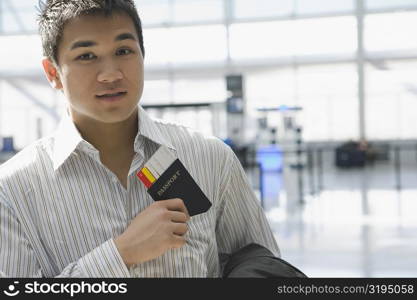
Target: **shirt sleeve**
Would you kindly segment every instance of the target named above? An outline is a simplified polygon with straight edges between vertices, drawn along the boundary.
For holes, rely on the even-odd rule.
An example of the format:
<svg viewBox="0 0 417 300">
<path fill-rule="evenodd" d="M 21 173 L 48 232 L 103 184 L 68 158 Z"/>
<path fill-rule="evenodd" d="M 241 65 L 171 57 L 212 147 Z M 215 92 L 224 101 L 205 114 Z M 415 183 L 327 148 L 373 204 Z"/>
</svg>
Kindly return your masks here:
<svg viewBox="0 0 417 300">
<path fill-rule="evenodd" d="M 225 173 L 224 186 L 221 190 L 222 192 L 219 205 L 216 229 L 216 233 L 217 241 L 220 253 L 232 253 L 240 248 L 252 243 L 257 243 L 267 248 L 276 256 L 280 257 L 280 251 L 271 229 L 259 201 L 251 187 L 245 172 L 236 156 L 231 149 L 228 148 L 227 172 Z"/>
<path fill-rule="evenodd" d="M 15 214 L 12 207 L 9 205 L 5 196 L 0 188 L 0 277 L 50 277 L 42 272 L 42 264 L 48 264 L 48 257 L 38 257 L 35 252 L 23 230 L 22 226 Z M 130 274 L 119 253 L 112 239 L 110 239 L 88 253 L 75 262 L 64 268 L 60 274 L 56 274 L 55 277 L 130 277 Z"/>
</svg>

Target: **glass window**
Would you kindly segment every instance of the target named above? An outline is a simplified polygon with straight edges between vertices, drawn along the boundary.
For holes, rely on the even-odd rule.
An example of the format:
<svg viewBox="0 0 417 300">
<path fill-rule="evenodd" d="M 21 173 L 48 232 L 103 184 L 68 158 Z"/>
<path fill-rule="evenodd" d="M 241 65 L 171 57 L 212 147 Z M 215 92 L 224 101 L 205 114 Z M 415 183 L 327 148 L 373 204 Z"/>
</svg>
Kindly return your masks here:
<svg viewBox="0 0 417 300">
<path fill-rule="evenodd" d="M 150 105 L 164 103 L 162 104 L 172 103 L 172 91 L 171 82 L 168 80 L 145 80 L 144 85 L 144 89 L 143 94 L 141 100 L 141 104 L 146 104 Z"/>
<path fill-rule="evenodd" d="M 167 107 L 165 108 L 161 108 L 147 109 L 147 111 L 152 117 L 161 119 L 165 122 L 171 122 L 183 125 L 189 127 L 202 133 L 206 135 L 213 135 L 213 125 L 212 121 L 213 115 L 210 107 Z"/>
<path fill-rule="evenodd" d="M 296 36 L 295 53 L 298 55 L 325 54 L 331 54 L 352 53 L 356 50 L 357 40 L 356 21 L 354 17 L 346 16 L 348 17 L 337 17 L 314 19 L 299 20 L 295 22 L 296 26 Z"/>
<path fill-rule="evenodd" d="M 415 29 L 417 26 L 417 12 L 403 12 L 401 13 L 392 13 L 367 15 L 365 19 L 365 46 L 366 50 L 371 51 L 398 50 L 417 50 L 417 39 L 412 38 L 415 34 Z"/>
<path fill-rule="evenodd" d="M 199 103 L 206 102 L 210 103 L 215 102 L 223 102 L 226 98 L 226 90 L 224 78 L 181 78 L 183 79 L 165 80 L 149 80 L 145 81 L 144 93 L 141 102 L 142 105 L 163 104 L 170 104 Z M 213 135 L 212 110 L 210 107 L 165 107 L 167 108 L 149 109 L 148 111 L 152 116 L 163 119 L 168 122 L 173 122 L 181 124 L 197 130 L 208 135 Z"/>
<path fill-rule="evenodd" d="M 297 80 L 297 92 L 301 94 L 312 94 L 331 95 L 329 94 L 338 95 L 347 95 L 352 96 L 356 95 L 357 89 L 356 85 L 357 83 L 356 67 L 352 64 L 339 64 L 337 65 L 304 66 L 299 67 L 296 72 Z"/>
<path fill-rule="evenodd" d="M 165 80 L 146 80 L 145 83 L 144 91 L 141 102 L 145 104 L 154 104 L 183 103 L 220 102 L 225 100 L 227 96 L 225 83 L 223 78 L 209 78 L 189 79 L 183 78 L 185 79 Z"/>
<path fill-rule="evenodd" d="M 336 95 L 323 96 L 315 95 L 308 96 L 304 95 L 300 96 L 300 102 L 303 109 L 299 115 L 299 122 L 303 129 L 303 139 L 306 141 L 335 141 L 357 139 L 358 135 L 358 102 L 356 96 Z"/>
<path fill-rule="evenodd" d="M 29 0 L 23 0 L 19 1 L 2 1 L 1 6 L 2 11 L 0 28 L 6 33 L 29 32 L 37 31 L 37 8 L 36 10 L 37 1 Z"/>
<path fill-rule="evenodd" d="M 1 60 L 0 67 L 0 71 L 20 70 L 24 70 L 31 69 L 41 70 L 42 48 L 40 38 L 38 35 L 31 35 L 27 36 L 0 36 L 0 44 L 2 45 L 0 48 L 0 54 Z"/>
<path fill-rule="evenodd" d="M 333 17 L 329 18 L 268 22 L 237 24 L 231 25 L 230 32 L 230 41 L 231 55 L 233 59 L 256 58 L 267 58 L 283 56 L 318 54 L 329 54 L 352 53 L 356 50 L 356 23 L 354 17 Z"/>
<path fill-rule="evenodd" d="M 226 34 L 224 25 L 211 25 L 209 26 L 177 27 L 166 29 L 149 29 L 144 32 L 144 39 L 146 47 L 146 59 L 149 64 L 178 63 L 205 62 L 222 61 L 226 59 Z"/>
<path fill-rule="evenodd" d="M 191 128 L 200 132 L 207 135 L 213 135 L 212 124 L 212 115 L 209 107 L 189 107 L 187 108 L 169 108 L 162 110 L 162 118 L 164 121 L 177 123 L 187 127 Z"/>
<path fill-rule="evenodd" d="M 337 65 L 307 66 L 299 67 L 296 73 L 297 79 L 297 91 L 295 103 L 303 108 L 299 115 L 299 119 L 300 123 L 303 128 L 303 136 L 305 140 L 338 140 L 355 139 L 358 135 L 358 119 L 357 78 L 356 69 L 353 64 L 341 64 Z"/>
<path fill-rule="evenodd" d="M 36 9 L 38 5 L 38 1 L 36 0 L 21 0 L 17 1 L 9 0 L 3 0 L 2 3 L 2 8 L 8 10 L 6 9 L 18 10 L 16 11 L 23 10 L 29 10 L 36 11 Z"/>
<path fill-rule="evenodd" d="M 374 140 L 399 139 L 401 134 L 399 126 L 400 106 L 401 99 L 397 94 L 379 93 L 368 93 L 366 99 L 366 134 L 368 139 Z"/>
<path fill-rule="evenodd" d="M 257 71 L 258 72 L 248 72 L 245 76 L 245 96 L 247 100 L 247 109 L 254 112 L 261 107 L 271 107 L 283 105 L 294 105 L 296 88 L 294 70 L 291 68 L 281 68 L 281 69 Z"/>
<path fill-rule="evenodd" d="M 224 13 L 223 0 L 137 0 L 136 3 L 138 10 L 144 25 L 160 25 L 168 23 L 186 23 L 208 21 L 219 21 L 223 19 Z"/>
<path fill-rule="evenodd" d="M 417 5 L 417 0 L 366 0 L 366 8 L 371 9 L 380 9 L 399 8 L 416 7 Z"/>
<path fill-rule="evenodd" d="M 274 0 L 259 0 L 255 1 L 251 0 L 233 0 L 234 10 L 234 18 L 238 19 L 255 18 L 267 17 L 284 16 L 292 15 L 294 3 L 294 0 L 282 0 L 278 1 Z"/>
<path fill-rule="evenodd" d="M 168 50 L 172 62 L 177 63 L 209 61 L 221 61 L 226 59 L 226 44 L 227 46 L 225 26 L 221 25 L 216 25 L 212 26 L 198 26 L 174 28 L 170 29 L 169 34 L 170 40 L 169 47 L 164 50 Z"/>
<path fill-rule="evenodd" d="M 233 24 L 230 27 L 230 45 L 231 57 L 234 59 L 257 58 L 264 58 L 291 55 L 294 53 L 294 40 L 296 37 L 296 29 L 293 21 L 279 21 L 275 22 L 263 22 L 255 23 Z"/>
<path fill-rule="evenodd" d="M 354 64 L 342 64 L 338 65 L 308 66 L 294 68 L 289 68 L 273 71 L 263 71 L 247 73 L 245 82 L 248 105 L 248 109 L 253 112 L 259 107 L 277 107 L 281 105 L 294 106 L 301 106 L 303 111 L 296 113 L 296 121 L 303 129 L 303 139 L 307 141 L 334 140 L 343 140 L 356 138 L 358 134 L 358 112 L 357 89 L 356 85 L 357 79 L 356 70 Z M 274 118 L 280 117 L 275 113 Z M 275 120 L 276 125 L 280 123 Z"/>
<path fill-rule="evenodd" d="M 399 116 L 398 115 L 399 123 L 399 135 L 397 135 L 397 138 L 404 139 L 417 139 L 417 126 L 416 117 L 415 113 L 417 109 L 417 101 L 416 103 L 417 95 L 417 84 L 408 87 L 406 92 L 402 93 L 400 99 L 400 103 L 398 104 Z"/>
<path fill-rule="evenodd" d="M 172 21 L 171 14 L 170 0 L 136 0 L 136 5 L 140 18 L 144 25 L 154 25 L 166 23 Z"/>
<path fill-rule="evenodd" d="M 417 124 L 415 121 L 415 112 L 417 109 L 417 61 L 393 62 L 385 62 L 377 64 L 367 64 L 366 69 L 366 118 L 367 134 L 370 139 L 413 139 L 417 138 Z"/>
<path fill-rule="evenodd" d="M 166 50 L 170 48 L 170 39 L 169 30 L 164 28 L 148 29 L 145 28 L 143 31 L 143 35 L 145 51 L 145 65 L 162 64 L 167 64 L 170 60 L 170 53 Z"/>
<path fill-rule="evenodd" d="M 217 78 L 213 79 L 207 78 L 202 78 L 200 79 L 185 79 L 175 80 L 173 88 L 174 98 L 174 102 L 179 103 L 215 102 L 224 101 L 227 97 L 225 82 L 224 78 Z"/>
<path fill-rule="evenodd" d="M 191 22 L 214 21 L 219 21 L 223 19 L 224 13 L 223 0 L 175 0 L 173 10 L 174 22 L 179 23 Z"/>
<path fill-rule="evenodd" d="M 307 14 L 308 15 L 315 14 L 336 13 L 345 12 L 349 13 L 354 11 L 354 0 L 296 0 L 296 11 L 297 15 Z"/>
</svg>

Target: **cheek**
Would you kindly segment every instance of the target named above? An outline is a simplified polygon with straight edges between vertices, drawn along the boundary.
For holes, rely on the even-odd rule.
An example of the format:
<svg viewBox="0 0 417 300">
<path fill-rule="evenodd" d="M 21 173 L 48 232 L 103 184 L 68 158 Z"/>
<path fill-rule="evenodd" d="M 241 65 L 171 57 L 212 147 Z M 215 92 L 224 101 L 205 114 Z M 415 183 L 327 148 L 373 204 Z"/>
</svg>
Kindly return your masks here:
<svg viewBox="0 0 417 300">
<path fill-rule="evenodd" d="M 131 65 L 127 65 L 125 69 L 125 75 L 130 84 L 136 87 L 140 90 L 142 90 L 143 89 L 144 73 L 143 67 L 141 65 L 137 65 L 134 67 L 132 67 L 132 63 Z"/>
<path fill-rule="evenodd" d="M 136 62 L 128 64 L 126 63 L 124 66 L 124 68 L 127 73 L 129 77 L 143 78 L 143 67 Z"/>
<path fill-rule="evenodd" d="M 91 83 L 94 78 L 93 72 L 81 68 L 72 69 L 67 71 L 64 75 L 64 82 L 63 80 L 64 89 L 68 95 L 73 97 L 82 96 L 90 90 Z"/>
</svg>

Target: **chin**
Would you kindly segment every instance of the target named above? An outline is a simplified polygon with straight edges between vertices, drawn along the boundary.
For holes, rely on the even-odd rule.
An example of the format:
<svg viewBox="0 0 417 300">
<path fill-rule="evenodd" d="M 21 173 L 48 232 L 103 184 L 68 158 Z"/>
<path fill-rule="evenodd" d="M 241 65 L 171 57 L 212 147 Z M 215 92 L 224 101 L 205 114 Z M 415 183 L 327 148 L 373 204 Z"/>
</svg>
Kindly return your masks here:
<svg viewBox="0 0 417 300">
<path fill-rule="evenodd" d="M 125 121 L 133 117 L 135 117 L 136 109 L 128 113 L 114 112 L 113 113 L 111 112 L 107 114 L 99 116 L 97 119 L 98 121 L 109 124 L 120 123 Z"/>
</svg>

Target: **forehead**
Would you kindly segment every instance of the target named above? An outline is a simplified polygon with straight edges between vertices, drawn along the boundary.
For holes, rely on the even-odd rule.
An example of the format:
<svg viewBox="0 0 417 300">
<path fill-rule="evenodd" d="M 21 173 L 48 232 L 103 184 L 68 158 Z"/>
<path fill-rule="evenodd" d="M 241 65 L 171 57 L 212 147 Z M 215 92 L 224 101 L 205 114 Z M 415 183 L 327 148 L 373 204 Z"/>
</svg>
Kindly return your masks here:
<svg viewBox="0 0 417 300">
<path fill-rule="evenodd" d="M 132 33 L 137 39 L 137 33 L 131 17 L 124 13 L 115 13 L 109 16 L 105 16 L 101 14 L 95 15 L 85 15 L 74 18 L 66 23 L 63 30 L 60 48 L 66 48 L 76 41 L 89 40 L 98 42 L 101 40 L 113 40 L 115 35 L 122 33 Z"/>
</svg>

